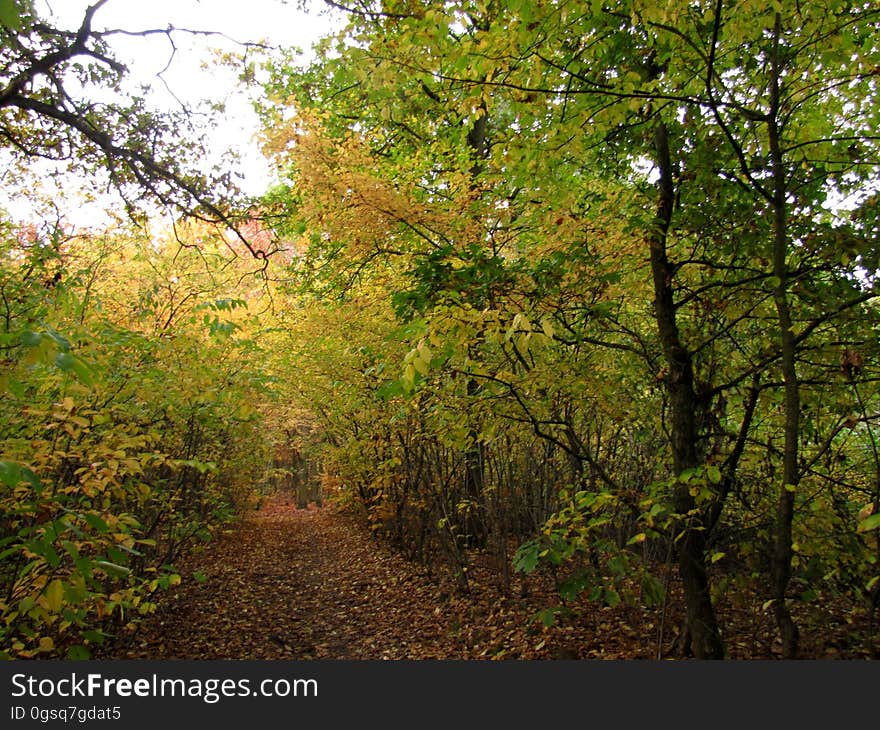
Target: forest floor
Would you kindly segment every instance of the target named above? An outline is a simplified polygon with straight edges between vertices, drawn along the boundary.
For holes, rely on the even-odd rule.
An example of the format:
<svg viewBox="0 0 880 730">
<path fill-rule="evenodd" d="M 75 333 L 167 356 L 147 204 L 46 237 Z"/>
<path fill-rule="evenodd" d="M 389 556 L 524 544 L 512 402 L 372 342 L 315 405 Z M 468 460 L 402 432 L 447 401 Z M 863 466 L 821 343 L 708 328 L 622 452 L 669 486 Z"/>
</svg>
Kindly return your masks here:
<svg viewBox="0 0 880 730">
<path fill-rule="evenodd" d="M 548 628 L 534 618 L 540 609 L 558 604 L 550 581 L 530 578 L 527 591 L 516 575 L 505 592 L 494 572 L 476 560 L 469 574 L 470 594 L 460 596 L 451 586 L 389 548 L 352 516 L 334 507 L 297 509 L 291 500 L 278 495 L 268 500 L 219 538 L 177 565 L 183 583 L 158 596 L 158 610 L 140 623 L 136 631 L 98 649 L 95 658 L 138 659 L 648 659 L 673 656 L 681 617 L 673 596 L 665 612 L 622 606 L 611 608 L 586 603 L 572 607 L 572 613 Z M 718 608 L 730 636 L 728 648 L 731 658 L 773 658 L 779 650 L 768 614 L 727 606 Z M 810 658 L 856 658 L 865 654 L 851 645 L 852 626 L 839 626 L 827 625 L 821 640 L 804 641 L 803 655 Z"/>
</svg>

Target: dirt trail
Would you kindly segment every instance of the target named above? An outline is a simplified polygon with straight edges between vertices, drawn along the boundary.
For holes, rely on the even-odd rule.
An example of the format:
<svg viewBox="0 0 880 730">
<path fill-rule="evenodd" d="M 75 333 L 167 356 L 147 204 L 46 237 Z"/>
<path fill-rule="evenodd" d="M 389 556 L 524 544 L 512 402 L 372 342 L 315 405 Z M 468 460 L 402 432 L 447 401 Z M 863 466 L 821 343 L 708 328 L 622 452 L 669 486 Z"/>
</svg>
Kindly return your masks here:
<svg viewBox="0 0 880 730">
<path fill-rule="evenodd" d="M 665 626 L 664 656 L 670 656 L 680 618 L 679 601 L 673 601 L 665 617 L 659 608 L 649 610 L 619 605 L 613 609 L 582 601 L 571 605 L 571 615 L 547 629 L 535 621 L 536 611 L 559 602 L 549 578 L 530 577 L 527 592 L 518 577 L 506 596 L 497 583 L 497 568 L 476 560 L 470 567 L 471 595 L 459 596 L 450 586 L 429 580 L 422 569 L 372 537 L 367 527 L 333 508 L 297 510 L 292 499 L 275 496 L 205 548 L 178 564 L 183 584 L 159 595 L 157 611 L 142 621 L 135 632 L 94 651 L 95 659 L 519 659 L 656 658 L 659 626 Z M 756 618 L 746 609 L 727 606 L 723 617 L 728 627 L 731 658 L 768 658 L 779 655 L 772 620 L 766 614 Z M 847 645 L 845 627 L 805 641 L 804 658 L 847 658 L 865 655 Z M 201 584 L 192 577 L 198 570 L 208 578 Z"/>
<path fill-rule="evenodd" d="M 157 612 L 143 620 L 135 632 L 94 652 L 97 659 L 547 659 L 650 657 L 653 650 L 651 617 L 619 607 L 616 611 L 593 607 L 548 629 L 535 621 L 536 611 L 558 601 L 550 581 L 529 580 L 528 596 L 520 596 L 519 578 L 508 596 L 499 588 L 496 569 L 477 561 L 470 566 L 471 592 L 466 596 L 456 593 L 448 578 L 430 581 L 422 567 L 410 562 L 373 536 L 363 524 L 333 508 L 297 510 L 292 499 L 270 498 L 228 532 L 178 564 L 183 584 L 159 595 Z M 208 577 L 201 584 L 192 577 L 197 570 Z"/>
<path fill-rule="evenodd" d="M 184 584 L 159 596 L 159 610 L 141 623 L 135 635 L 101 652 L 107 658 L 196 659 L 294 659 L 322 658 L 349 659 L 456 658 L 454 629 L 437 605 L 438 587 L 417 574 L 414 567 L 376 543 L 364 530 L 330 509 L 297 510 L 290 500 L 275 497 L 245 519 L 239 526 L 181 565 Z M 208 578 L 201 584 L 190 577 L 197 569 Z"/>
</svg>

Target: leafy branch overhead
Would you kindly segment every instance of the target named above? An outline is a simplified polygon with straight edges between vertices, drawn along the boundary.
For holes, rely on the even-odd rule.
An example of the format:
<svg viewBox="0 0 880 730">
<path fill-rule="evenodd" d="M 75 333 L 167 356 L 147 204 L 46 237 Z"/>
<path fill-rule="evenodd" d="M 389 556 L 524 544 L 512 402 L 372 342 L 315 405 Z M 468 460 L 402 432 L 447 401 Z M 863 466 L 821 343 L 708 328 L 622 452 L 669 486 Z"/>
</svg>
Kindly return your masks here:
<svg viewBox="0 0 880 730">
<path fill-rule="evenodd" d="M 96 16 L 108 0 L 101 0 L 88 7 L 77 30 L 67 30 L 49 25 L 24 7 L 16 21 L 0 27 L 0 60 L 3 70 L 0 88 L 0 135 L 8 152 L 24 167 L 39 159 L 62 165 L 65 170 L 90 175 L 99 185 L 106 174 L 107 186 L 119 192 L 131 214 L 141 211 L 145 202 L 166 207 L 177 214 L 220 223 L 230 228 L 252 256 L 265 259 L 267 251 L 255 248 L 241 230 L 241 198 L 228 169 L 205 173 L 200 164 L 206 157 L 204 133 L 199 130 L 200 116 L 183 104 L 178 111 L 151 111 L 142 95 L 127 93 L 122 84 L 128 69 L 115 58 L 110 39 L 124 31 L 95 29 Z M 150 36 L 159 32 L 169 37 L 173 49 L 173 34 L 191 32 L 170 27 L 162 30 L 146 30 L 126 35 Z"/>
</svg>

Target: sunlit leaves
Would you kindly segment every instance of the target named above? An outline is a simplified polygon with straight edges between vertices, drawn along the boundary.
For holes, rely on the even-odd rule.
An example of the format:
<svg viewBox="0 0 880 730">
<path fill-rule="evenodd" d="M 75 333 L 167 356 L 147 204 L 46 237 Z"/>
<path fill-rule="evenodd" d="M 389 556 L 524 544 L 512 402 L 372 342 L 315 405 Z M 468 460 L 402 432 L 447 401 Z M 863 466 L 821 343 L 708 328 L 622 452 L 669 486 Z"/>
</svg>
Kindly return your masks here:
<svg viewBox="0 0 880 730">
<path fill-rule="evenodd" d="M 30 0 L 0 0 L 0 25 L 12 30 L 17 31 L 22 29 L 26 17 L 31 8 Z"/>
<path fill-rule="evenodd" d="M 179 250 L 120 234 L 115 239 L 85 238 L 67 244 L 50 265 L 65 264 L 57 278 L 42 274 L 43 250 L 18 248 L 7 240 L 0 278 L 5 296 L 14 296 L 20 308 L 7 310 L 7 356 L 0 372 L 9 394 L 0 410 L 0 499 L 6 536 L 0 546 L 0 580 L 9 599 L 0 606 L 4 621 L 0 646 L 5 655 L 24 657 L 66 651 L 71 658 L 88 657 L 89 646 L 104 640 L 97 626 L 116 630 L 153 609 L 151 594 L 180 580 L 168 564 L 195 540 L 204 539 L 243 502 L 265 463 L 265 446 L 255 436 L 259 415 L 255 407 L 267 381 L 263 371 L 249 368 L 258 349 L 248 304 L 261 297 L 262 285 L 242 286 L 243 272 L 224 269 L 226 243 L 203 233 L 202 250 Z"/>
<path fill-rule="evenodd" d="M 880 528 L 880 514 L 874 514 L 860 521 L 858 525 L 858 532 L 868 532 Z"/>
</svg>

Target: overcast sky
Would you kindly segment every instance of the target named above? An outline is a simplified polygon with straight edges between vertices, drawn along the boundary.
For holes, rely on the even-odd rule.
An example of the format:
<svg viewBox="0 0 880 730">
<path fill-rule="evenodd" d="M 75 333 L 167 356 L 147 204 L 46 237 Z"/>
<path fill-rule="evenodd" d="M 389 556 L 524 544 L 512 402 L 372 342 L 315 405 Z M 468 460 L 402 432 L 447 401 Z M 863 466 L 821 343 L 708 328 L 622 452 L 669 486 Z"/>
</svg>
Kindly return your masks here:
<svg viewBox="0 0 880 730">
<path fill-rule="evenodd" d="M 227 112 L 218 129 L 211 134 L 218 151 L 227 146 L 237 148 L 242 156 L 241 172 L 245 178 L 240 183 L 247 193 L 261 194 L 269 182 L 268 169 L 254 140 L 257 129 L 257 120 L 249 102 L 237 84 L 232 71 L 213 68 L 209 65 L 216 49 L 240 52 L 241 46 L 236 43 L 265 41 L 272 45 L 308 50 L 317 39 L 331 30 L 333 21 L 326 14 L 322 0 L 308 0 L 308 11 L 301 9 L 299 0 L 110 0 L 96 14 L 93 23 L 94 30 L 114 29 L 137 30 L 174 28 L 223 33 L 229 38 L 174 34 L 176 48 L 171 65 L 172 49 L 167 38 L 161 35 L 145 38 L 120 36 L 112 41 L 116 56 L 128 65 L 130 79 L 151 85 L 155 91 L 150 101 L 157 105 L 176 105 L 176 98 L 191 103 L 199 99 L 226 102 Z M 64 27 L 74 29 L 80 25 L 86 8 L 96 0 L 34 0 L 38 12 Z"/>
<path fill-rule="evenodd" d="M 307 10 L 300 9 L 300 0 L 111 0 L 95 14 L 93 26 L 97 29 L 118 28 L 133 31 L 171 26 L 202 31 L 215 31 L 241 42 L 267 40 L 273 44 L 307 49 L 314 40 L 327 31 L 330 23 L 322 0 L 306 0 Z M 139 62 L 139 72 L 146 73 L 163 69 L 167 60 L 168 42 L 158 40 L 132 39 L 125 49 Z M 63 24 L 71 28 L 79 27 L 85 9 L 96 0 L 35 0 L 38 10 L 45 10 Z M 222 39 L 203 39 L 200 45 L 223 44 Z"/>
</svg>

